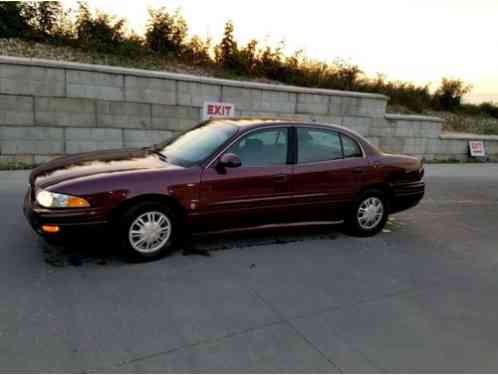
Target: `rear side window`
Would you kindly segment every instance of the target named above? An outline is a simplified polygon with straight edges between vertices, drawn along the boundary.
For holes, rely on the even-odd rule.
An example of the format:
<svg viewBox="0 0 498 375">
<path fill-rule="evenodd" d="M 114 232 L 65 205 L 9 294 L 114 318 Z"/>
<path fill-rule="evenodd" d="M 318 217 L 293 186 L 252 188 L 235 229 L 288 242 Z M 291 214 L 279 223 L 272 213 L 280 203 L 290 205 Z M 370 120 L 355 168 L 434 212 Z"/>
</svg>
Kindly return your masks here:
<svg viewBox="0 0 498 375">
<path fill-rule="evenodd" d="M 349 137 L 342 134 L 341 136 L 343 144 L 344 157 L 347 158 L 363 157 L 363 154 L 361 149 L 357 142 L 352 139 Z"/>
<path fill-rule="evenodd" d="M 305 163 L 339 159 L 343 157 L 340 137 L 337 132 L 322 129 L 304 128 L 297 128 L 298 152 L 298 163 Z"/>
</svg>

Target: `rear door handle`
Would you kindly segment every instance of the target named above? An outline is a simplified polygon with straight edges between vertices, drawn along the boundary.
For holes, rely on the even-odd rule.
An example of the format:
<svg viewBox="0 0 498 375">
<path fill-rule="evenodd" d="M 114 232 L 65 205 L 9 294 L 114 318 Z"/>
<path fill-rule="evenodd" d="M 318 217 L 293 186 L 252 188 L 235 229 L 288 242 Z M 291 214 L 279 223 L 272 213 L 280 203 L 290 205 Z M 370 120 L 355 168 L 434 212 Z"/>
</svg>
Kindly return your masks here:
<svg viewBox="0 0 498 375">
<path fill-rule="evenodd" d="M 355 168 L 351 171 L 355 174 L 362 174 L 366 172 L 366 169 L 362 167 L 360 168 Z"/>
</svg>

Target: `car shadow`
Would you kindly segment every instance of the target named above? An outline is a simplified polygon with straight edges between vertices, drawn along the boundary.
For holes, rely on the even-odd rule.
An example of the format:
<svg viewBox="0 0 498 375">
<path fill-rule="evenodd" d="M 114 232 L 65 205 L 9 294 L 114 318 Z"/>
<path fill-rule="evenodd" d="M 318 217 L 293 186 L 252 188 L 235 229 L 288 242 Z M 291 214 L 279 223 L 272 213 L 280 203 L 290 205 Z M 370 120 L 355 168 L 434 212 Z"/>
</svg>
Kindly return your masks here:
<svg viewBox="0 0 498 375">
<path fill-rule="evenodd" d="M 228 250 L 236 248 L 243 248 L 272 245 L 283 245 L 291 243 L 313 240 L 334 240 L 341 234 L 341 227 L 337 225 L 321 225 L 317 226 L 293 227 L 251 230 L 252 231 L 229 232 L 221 234 L 205 234 L 192 236 L 178 243 L 175 251 L 168 256 L 180 254 L 184 256 L 211 256 L 213 252 Z M 103 266 L 128 264 L 129 260 L 111 238 L 89 238 L 80 240 L 76 243 L 70 243 L 62 245 L 49 244 L 40 239 L 43 250 L 44 261 L 54 267 L 78 267 L 88 264 Z"/>
</svg>

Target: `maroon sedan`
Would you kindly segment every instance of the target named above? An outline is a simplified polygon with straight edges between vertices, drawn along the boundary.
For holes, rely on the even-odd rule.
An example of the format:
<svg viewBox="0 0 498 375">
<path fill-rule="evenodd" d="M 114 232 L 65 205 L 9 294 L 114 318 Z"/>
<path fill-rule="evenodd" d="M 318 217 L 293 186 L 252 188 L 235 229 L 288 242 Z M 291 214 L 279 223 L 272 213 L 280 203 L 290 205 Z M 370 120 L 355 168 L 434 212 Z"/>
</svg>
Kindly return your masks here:
<svg viewBox="0 0 498 375">
<path fill-rule="evenodd" d="M 358 134 L 340 126 L 267 119 L 225 119 L 209 121 L 165 143 L 141 149 L 99 151 L 60 158 L 38 167 L 31 173 L 24 211 L 34 230 L 48 240 L 68 238 L 70 234 L 84 233 L 91 228 L 106 229 L 106 233 L 113 233 L 123 249 L 138 259 L 151 259 L 159 257 L 171 249 L 175 241 L 187 233 L 254 228 L 272 225 L 345 222 L 350 232 L 360 236 L 374 235 L 384 227 L 389 213 L 396 212 L 416 205 L 424 195 L 423 164 L 414 157 L 384 154 Z"/>
</svg>

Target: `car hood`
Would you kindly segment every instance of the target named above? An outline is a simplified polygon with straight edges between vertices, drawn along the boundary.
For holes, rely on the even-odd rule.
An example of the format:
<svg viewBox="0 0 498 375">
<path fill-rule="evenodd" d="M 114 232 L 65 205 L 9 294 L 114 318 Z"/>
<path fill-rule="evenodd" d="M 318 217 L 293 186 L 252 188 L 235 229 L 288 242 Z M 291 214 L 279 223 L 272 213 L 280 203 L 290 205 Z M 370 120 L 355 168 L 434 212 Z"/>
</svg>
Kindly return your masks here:
<svg viewBox="0 0 498 375">
<path fill-rule="evenodd" d="M 33 170 L 30 176 L 30 184 L 39 188 L 44 188 L 65 181 L 81 177 L 135 170 L 166 168 L 176 169 L 178 167 L 163 161 L 155 154 L 145 149 L 126 149 L 124 150 L 113 150 L 99 151 L 73 155 L 55 159 Z"/>
</svg>

